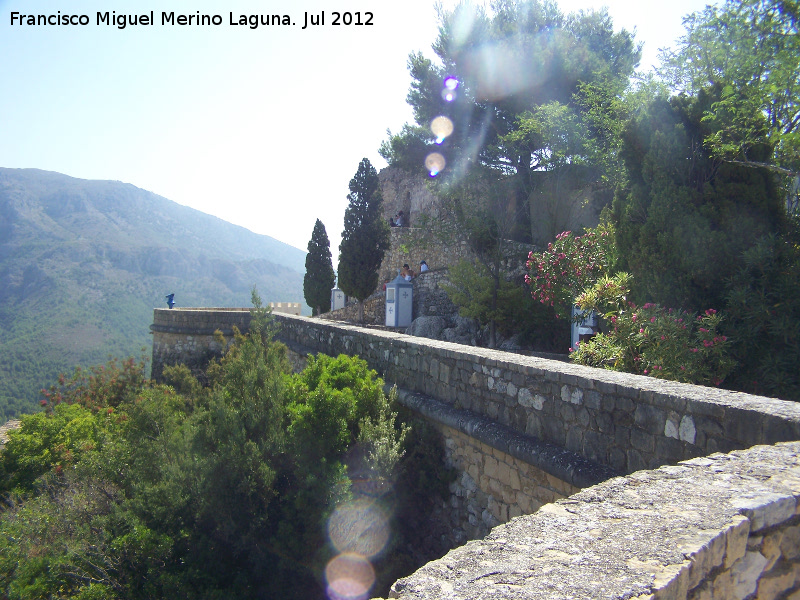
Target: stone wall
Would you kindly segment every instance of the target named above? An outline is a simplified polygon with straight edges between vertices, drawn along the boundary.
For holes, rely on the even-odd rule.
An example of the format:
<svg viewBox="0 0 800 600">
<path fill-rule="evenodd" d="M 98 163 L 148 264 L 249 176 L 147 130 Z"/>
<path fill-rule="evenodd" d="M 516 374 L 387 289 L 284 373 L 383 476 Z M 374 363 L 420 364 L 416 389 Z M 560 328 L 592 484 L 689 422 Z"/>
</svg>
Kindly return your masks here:
<svg viewBox="0 0 800 600">
<path fill-rule="evenodd" d="M 224 347 L 219 344 L 215 336 L 215 331 L 219 330 L 226 337 L 226 346 L 233 337 L 235 327 L 243 332 L 248 331 L 251 317 L 249 308 L 207 308 L 201 309 L 178 308 L 174 309 L 154 309 L 154 321 L 150 328 L 153 335 L 153 344 L 151 377 L 157 381 L 161 380 L 164 365 L 184 364 L 190 368 L 193 374 L 203 381 L 205 369 L 211 359 L 222 355 Z"/>
<path fill-rule="evenodd" d="M 492 528 L 515 517 L 533 513 L 545 504 L 565 498 L 581 489 L 538 468 L 450 427 L 442 426 L 440 430 L 445 441 L 447 465 L 455 468 L 460 475 L 456 482 L 451 485 L 450 520 L 453 529 L 464 528 L 464 535 L 455 537 L 455 546 L 460 541 L 485 537 Z"/>
<path fill-rule="evenodd" d="M 371 330 L 313 319 L 277 315 L 283 329 L 281 337 L 327 354 L 358 354 L 390 384 L 437 399 L 452 406 L 485 417 L 516 432 L 561 447 L 623 474 L 718 452 L 800 438 L 800 407 L 797 403 L 587 367 L 574 364 L 415 337 L 388 331 Z"/>
<path fill-rule="evenodd" d="M 381 170 L 379 174 L 379 178 L 383 202 L 384 218 L 388 220 L 402 209 L 408 221 L 406 225 L 414 225 L 422 214 L 433 216 L 437 214 L 439 200 L 428 187 L 426 178 L 416 173 L 412 173 L 401 169 L 389 167 Z"/>
<path fill-rule="evenodd" d="M 447 317 L 457 313 L 458 309 L 450 300 L 443 286 L 449 283 L 449 270 L 444 268 L 427 271 L 421 274 L 413 280 L 413 318 L 428 316 L 442 316 Z"/>
<path fill-rule="evenodd" d="M 448 463 L 460 472 L 444 515 L 452 522 L 454 544 L 492 531 L 482 540 L 470 542 L 394 584 L 390 597 L 418 600 L 440 598 L 615 598 L 713 600 L 721 598 L 800 600 L 800 442 L 776 443 L 800 438 L 800 407 L 795 403 L 504 353 L 301 317 L 275 315 L 282 328 L 280 338 L 301 354 L 314 352 L 359 354 L 388 381 L 400 386 L 399 400 L 443 432 Z M 247 311 L 156 309 L 154 319 L 154 365 L 164 356 L 195 360 L 191 353 L 207 351 L 199 338 L 218 328 L 244 327 Z M 645 466 L 673 465 L 613 478 L 615 461 L 628 473 Z M 776 444 L 722 454 L 714 451 L 759 444 Z"/>
<path fill-rule="evenodd" d="M 425 260 L 431 270 L 445 268 L 471 256 L 468 246 L 465 241 L 453 243 L 445 243 L 437 239 L 424 229 L 405 228 L 391 228 L 390 233 L 390 247 L 385 254 L 379 272 L 379 288 L 386 280 L 390 281 L 396 277 L 403 264 L 408 264 L 415 272 L 419 274 L 420 261 Z"/>
<path fill-rule="evenodd" d="M 438 429 L 444 439 L 446 464 L 458 472 L 458 478 L 450 486 L 451 498 L 438 517 L 447 522 L 449 547 L 455 547 L 467 540 L 483 537 L 496 525 L 517 516 L 535 511 L 540 506 L 617 475 L 613 470 L 598 465 L 562 448 L 520 434 L 483 416 L 461 409 L 424 395 L 398 389 L 398 401 Z"/>
<path fill-rule="evenodd" d="M 363 315 L 365 324 L 378 325 L 385 325 L 385 292 L 380 292 L 372 295 L 364 301 L 364 308 Z M 358 301 L 348 301 L 344 308 L 328 312 L 318 316 L 318 318 L 329 321 L 358 322 Z"/>
<path fill-rule="evenodd" d="M 800 443 L 792 442 L 695 459 L 610 480 L 497 527 L 483 540 L 469 542 L 394 584 L 388 597 L 412 600 L 456 600 L 480 598 L 543 600 L 578 598 L 701 600 L 798 600 L 800 590 Z"/>
</svg>

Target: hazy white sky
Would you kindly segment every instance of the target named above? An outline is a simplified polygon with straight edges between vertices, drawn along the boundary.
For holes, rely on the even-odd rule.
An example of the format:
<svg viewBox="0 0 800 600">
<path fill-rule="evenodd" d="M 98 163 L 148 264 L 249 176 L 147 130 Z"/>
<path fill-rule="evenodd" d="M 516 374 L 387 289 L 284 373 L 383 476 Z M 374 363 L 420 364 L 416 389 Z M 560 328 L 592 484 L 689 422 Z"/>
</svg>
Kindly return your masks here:
<svg viewBox="0 0 800 600">
<path fill-rule="evenodd" d="M 363 157 L 368 157 L 378 170 L 386 165 L 376 152 L 388 128 L 395 132 L 413 118 L 405 100 L 410 80 L 406 67 L 408 52 L 421 50 L 433 59 L 430 47 L 438 32 L 434 4 L 428 0 L 226 0 L 0 0 L 0 167 L 49 169 L 79 178 L 121 180 L 305 250 L 317 217 L 326 225 L 336 263 L 349 182 Z M 636 29 L 637 39 L 644 42 L 643 68 L 656 64 L 658 48 L 668 46 L 682 33 L 681 17 L 706 6 L 704 0 L 651 1 L 647 0 L 561 0 L 564 12 L 607 6 L 617 29 Z M 89 26 L 11 26 L 11 13 L 59 15 L 89 15 Z M 95 23 L 97 11 L 147 15 L 152 9 L 155 25 L 120 28 Z M 221 26 L 162 26 L 161 13 L 222 15 Z M 240 15 L 287 14 L 295 26 L 230 26 L 230 12 L 237 21 Z M 333 11 L 359 13 L 363 22 L 371 12 L 373 26 L 332 26 Z M 325 26 L 302 28 L 306 13 L 317 16 L 325 11 Z"/>
</svg>

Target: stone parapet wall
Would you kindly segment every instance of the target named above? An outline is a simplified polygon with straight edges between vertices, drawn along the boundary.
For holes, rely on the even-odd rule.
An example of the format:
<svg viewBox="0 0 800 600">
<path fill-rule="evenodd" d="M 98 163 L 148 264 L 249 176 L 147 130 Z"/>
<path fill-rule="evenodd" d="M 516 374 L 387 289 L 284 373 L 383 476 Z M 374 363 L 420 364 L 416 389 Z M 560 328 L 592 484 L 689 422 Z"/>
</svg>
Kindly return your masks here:
<svg viewBox="0 0 800 600">
<path fill-rule="evenodd" d="M 761 444 L 800 439 L 800 404 L 719 389 L 672 382 L 539 358 L 421 338 L 388 331 L 370 330 L 313 319 L 276 315 L 283 328 L 281 336 L 327 354 L 358 354 L 388 382 L 487 418 L 514 431 L 560 447 L 624 474 L 700 456 Z"/>
<path fill-rule="evenodd" d="M 421 260 L 426 261 L 430 269 L 434 270 L 448 267 L 472 256 L 466 241 L 451 243 L 445 243 L 436 239 L 423 229 L 409 228 L 391 228 L 390 243 L 390 248 L 385 254 L 379 272 L 379 288 L 387 280 L 391 281 L 398 275 L 398 271 L 406 262 L 418 274 Z"/>
<path fill-rule="evenodd" d="M 579 491 L 580 489 L 538 468 L 450 427 L 442 426 L 440 430 L 445 441 L 446 463 L 457 470 L 460 475 L 450 487 L 450 521 L 453 527 L 463 529 L 463 535 L 457 535 L 453 545 L 470 539 L 484 538 L 493 527 L 515 517 L 533 513 L 545 504 L 564 498 Z"/>
<path fill-rule="evenodd" d="M 440 431 L 445 443 L 446 463 L 458 472 L 458 478 L 450 486 L 451 498 L 445 514 L 451 529 L 451 548 L 467 540 L 485 536 L 492 527 L 519 515 L 531 513 L 541 506 L 617 475 L 613 470 L 596 464 L 569 451 L 518 433 L 485 417 L 418 393 L 397 389 L 398 402 L 411 409 Z"/>
<path fill-rule="evenodd" d="M 431 270 L 421 274 L 413 280 L 413 318 L 428 316 L 441 316 L 448 317 L 458 312 L 458 308 L 450 300 L 443 286 L 449 283 L 449 271 L 446 267 L 441 269 Z"/>
<path fill-rule="evenodd" d="M 221 356 L 224 350 L 215 337 L 215 331 L 220 330 L 226 339 L 226 346 L 233 337 L 235 327 L 245 333 L 249 328 L 251 316 L 249 309 L 223 308 L 207 308 L 203 309 L 177 308 L 175 309 L 154 309 L 154 321 L 150 328 L 153 335 L 153 344 L 151 377 L 157 381 L 161 380 L 164 366 L 182 364 L 188 366 L 194 375 L 202 381 L 204 377 L 204 370 L 212 358 Z"/>
<path fill-rule="evenodd" d="M 468 543 L 395 583 L 388 597 L 410 600 L 464 600 L 478 598 L 541 600 L 577 598 L 700 600 L 798 600 L 800 589 L 800 443 L 791 442 L 699 458 L 606 481 L 493 529 L 485 539 Z"/>
<path fill-rule="evenodd" d="M 365 324 L 380 325 L 384 325 L 386 312 L 385 292 L 381 292 L 373 295 L 364 301 L 364 308 L 363 315 Z M 317 318 L 330 321 L 354 322 L 358 322 L 358 303 L 355 301 L 350 301 L 345 307 L 319 315 Z"/>
</svg>

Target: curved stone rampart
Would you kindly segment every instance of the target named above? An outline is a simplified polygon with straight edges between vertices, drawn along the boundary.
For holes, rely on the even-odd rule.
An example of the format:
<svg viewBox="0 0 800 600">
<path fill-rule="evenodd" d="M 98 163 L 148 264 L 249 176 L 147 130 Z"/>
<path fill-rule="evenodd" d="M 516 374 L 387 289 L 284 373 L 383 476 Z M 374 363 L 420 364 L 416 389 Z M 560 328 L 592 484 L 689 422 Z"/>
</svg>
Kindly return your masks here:
<svg viewBox="0 0 800 600">
<path fill-rule="evenodd" d="M 474 538 L 501 521 L 485 539 L 468 543 L 395 584 L 391 597 L 409 600 L 495 598 L 503 599 L 616 598 L 713 600 L 722 598 L 800 600 L 800 407 L 797 403 L 598 369 L 297 316 L 276 315 L 282 341 L 304 352 L 358 354 L 390 384 L 399 385 L 403 401 L 435 424 L 445 437 L 448 461 L 462 473 L 451 489 L 453 512 L 473 526 L 466 536 Z M 154 324 L 154 357 L 169 354 L 167 335 L 180 345 L 183 358 L 204 350 L 203 344 L 185 339 L 212 330 L 213 322 L 240 326 L 242 312 L 204 310 L 163 317 L 167 310 L 157 309 Z M 603 469 L 629 473 L 564 497 L 604 476 Z"/>
<path fill-rule="evenodd" d="M 794 442 L 711 456 L 615 478 L 497 527 L 484 539 L 468 543 L 395 583 L 388 597 L 406 600 L 469 600 L 482 598 L 541 600 L 578 598 L 699 600 L 792 599 L 800 598 L 800 443 Z"/>
<path fill-rule="evenodd" d="M 390 384 L 431 397 L 459 408 L 484 416 L 512 430 L 564 448 L 623 474 L 705 455 L 753 446 L 800 439 L 800 404 L 720 389 L 673 382 L 540 358 L 422 338 L 389 331 L 373 330 L 315 319 L 277 315 L 282 327 L 281 338 L 303 344 L 314 351 L 335 355 L 342 353 L 360 356 Z"/>
</svg>

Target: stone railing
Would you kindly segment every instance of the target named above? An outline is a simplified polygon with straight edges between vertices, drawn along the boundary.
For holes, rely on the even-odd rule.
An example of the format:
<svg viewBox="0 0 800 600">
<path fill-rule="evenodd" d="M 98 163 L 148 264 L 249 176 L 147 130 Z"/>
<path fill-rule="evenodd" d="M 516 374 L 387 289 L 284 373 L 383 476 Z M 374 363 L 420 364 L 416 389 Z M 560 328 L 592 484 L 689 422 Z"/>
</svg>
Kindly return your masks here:
<svg viewBox="0 0 800 600">
<path fill-rule="evenodd" d="M 215 338 L 215 331 L 219 330 L 226 337 L 226 344 L 232 339 L 235 327 L 242 332 L 246 332 L 249 328 L 251 316 L 249 308 L 206 308 L 200 309 L 182 308 L 180 309 L 154 309 L 154 321 L 150 328 L 153 335 L 153 343 L 151 377 L 157 381 L 161 379 L 163 367 L 167 365 L 184 364 L 190 368 L 194 375 L 203 380 L 205 369 L 212 357 L 221 356 L 224 349 Z"/>
<path fill-rule="evenodd" d="M 282 326 L 281 338 L 327 354 L 355 354 L 366 360 L 388 382 L 487 418 L 511 430 L 569 450 L 575 454 L 624 474 L 717 452 L 800 439 L 800 406 L 796 403 L 706 387 L 683 384 L 556 361 L 414 337 L 388 331 L 371 330 L 308 318 L 276 315 Z"/>
<path fill-rule="evenodd" d="M 793 442 L 700 458 L 607 481 L 495 528 L 485 539 L 467 543 L 394 584 L 388 597 L 411 600 L 461 600 L 480 598 L 540 600 L 579 598 L 699 600 L 794 599 L 800 597 L 800 443 Z"/>
</svg>

